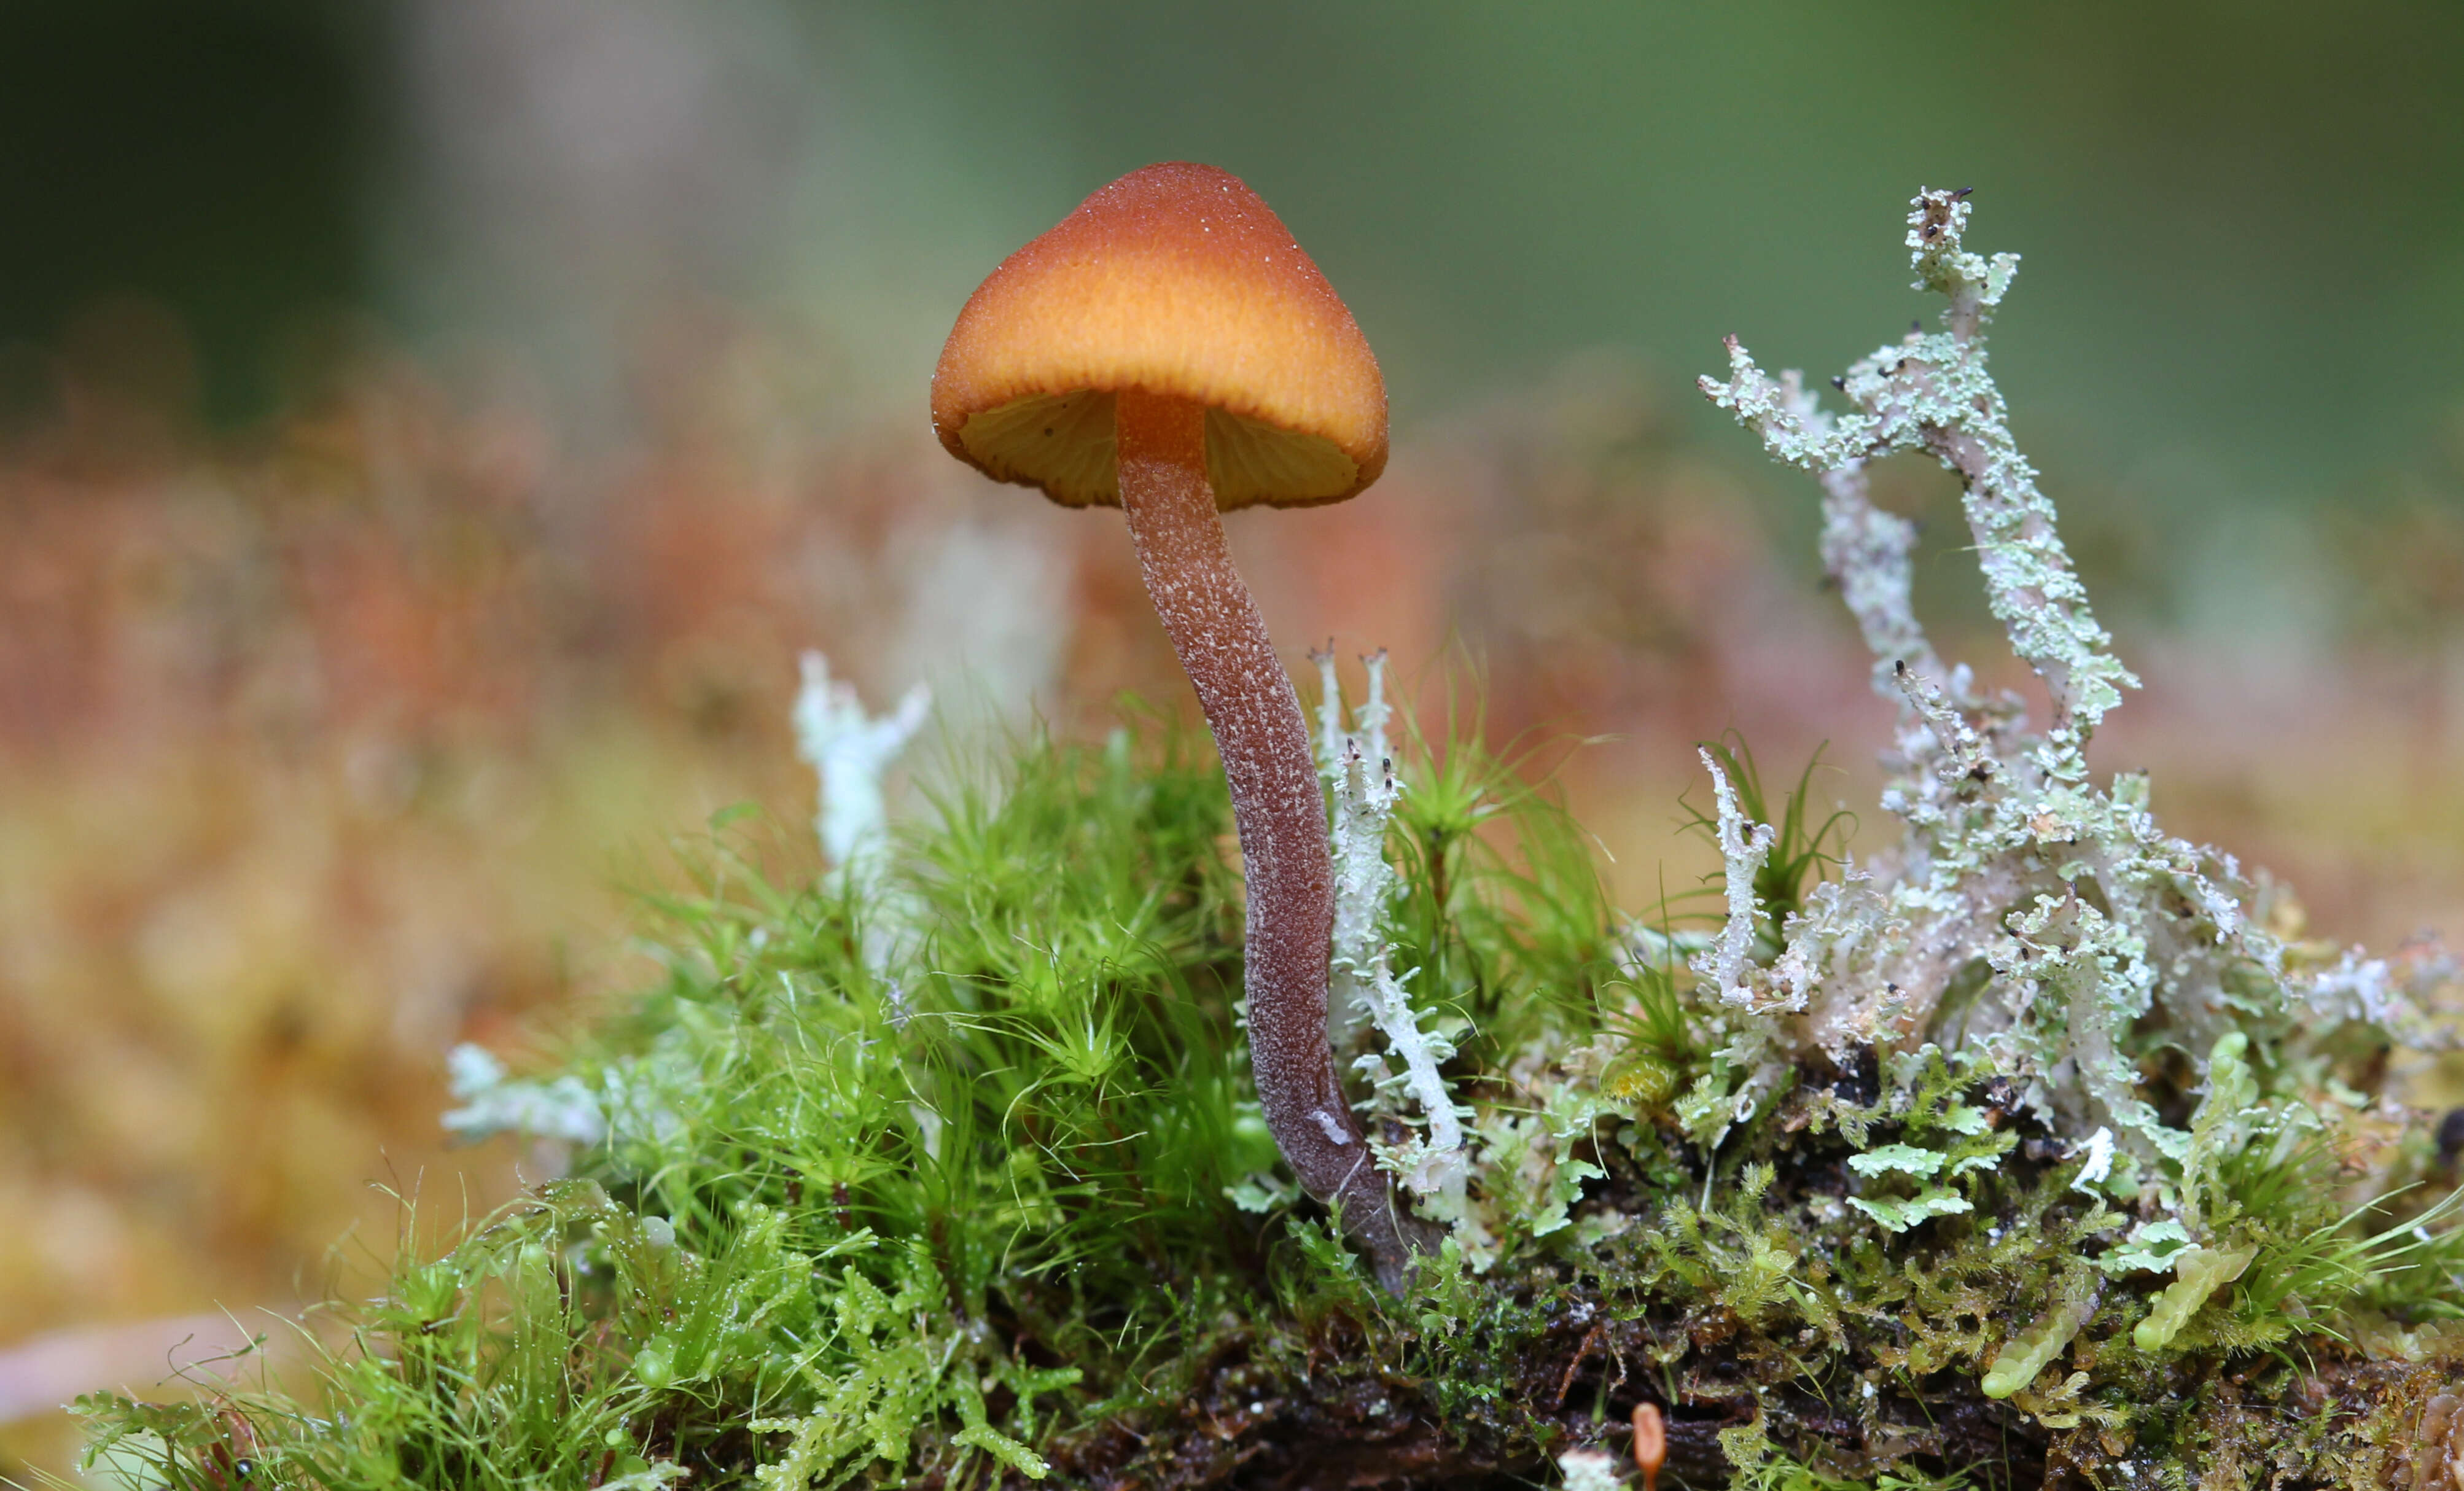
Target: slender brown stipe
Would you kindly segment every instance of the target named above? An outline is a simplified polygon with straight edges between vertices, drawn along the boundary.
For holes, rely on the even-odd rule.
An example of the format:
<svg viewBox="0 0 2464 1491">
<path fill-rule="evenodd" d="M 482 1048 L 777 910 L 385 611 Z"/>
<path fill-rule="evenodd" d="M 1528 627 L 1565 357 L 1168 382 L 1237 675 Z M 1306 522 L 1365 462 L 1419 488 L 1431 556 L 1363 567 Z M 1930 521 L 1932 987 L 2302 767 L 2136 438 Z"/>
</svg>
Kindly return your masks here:
<svg viewBox="0 0 2464 1491">
<path fill-rule="evenodd" d="M 963 309 L 935 374 L 934 419 L 946 449 L 998 478 L 1037 487 L 1064 505 L 1123 507 L 1150 594 L 1215 736 L 1229 782 L 1247 885 L 1245 968 L 1253 1069 L 1266 1122 L 1302 1185 L 1331 1207 L 1395 1290 L 1432 1230 L 1400 1211 L 1344 1095 L 1328 1038 L 1332 879 L 1324 799 L 1298 699 L 1226 547 L 1219 511 L 1251 505 L 1306 505 L 1348 499 L 1375 479 L 1386 460 L 1386 405 L 1375 361 L 1341 301 L 1269 208 L 1234 177 L 1207 166 L 1176 164 L 1148 167 L 1099 190 L 1061 224 L 1004 261 Z"/>
<path fill-rule="evenodd" d="M 1246 976 L 1253 1065 L 1267 1125 L 1307 1190 L 1340 1210 L 1346 1229 L 1383 1261 L 1406 1251 L 1383 1173 L 1377 1171 L 1334 1070 L 1328 1032 L 1329 961 L 1332 918 L 1332 878 L 1325 811 L 1308 729 L 1297 696 L 1228 551 L 1204 469 L 1203 407 L 1182 400 L 1124 389 L 1116 403 L 1121 498 L 1147 588 L 1217 741 L 1230 786 L 1247 888 Z"/>
</svg>

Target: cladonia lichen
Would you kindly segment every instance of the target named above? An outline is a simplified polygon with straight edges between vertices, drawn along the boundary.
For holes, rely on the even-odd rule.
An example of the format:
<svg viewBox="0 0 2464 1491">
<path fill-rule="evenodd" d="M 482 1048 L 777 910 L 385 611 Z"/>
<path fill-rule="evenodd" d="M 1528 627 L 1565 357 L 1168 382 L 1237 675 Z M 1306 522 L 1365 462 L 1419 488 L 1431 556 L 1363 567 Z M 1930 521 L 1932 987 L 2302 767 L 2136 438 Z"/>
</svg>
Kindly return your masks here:
<svg viewBox="0 0 2464 1491">
<path fill-rule="evenodd" d="M 1371 1083 L 1376 1115 L 1411 1129 L 1410 1137 L 1394 1144 L 1371 1138 L 1381 1164 L 1392 1170 L 1430 1218 L 1463 1224 L 1466 1160 L 1461 1113 L 1439 1069 L 1457 1049 L 1432 1023 L 1435 1012 L 1416 1010 L 1404 987 L 1417 970 L 1395 973 L 1387 920 L 1401 885 L 1388 858 L 1388 839 L 1401 791 L 1386 735 L 1391 713 L 1385 697 L 1386 655 L 1382 650 L 1366 656 L 1367 691 L 1347 733 L 1342 727 L 1343 701 L 1331 650 L 1312 654 L 1320 669 L 1319 763 L 1332 796 L 1331 840 L 1335 883 L 1331 998 L 1335 1008 L 1377 1033 L 1385 1048 L 1362 1051 L 1352 1066 Z M 1418 1112 L 1399 1110 L 1405 1097 Z"/>
<path fill-rule="evenodd" d="M 483 1047 L 463 1042 L 447 1053 L 449 1089 L 459 1106 L 444 1113 L 441 1124 L 459 1142 L 476 1142 L 503 1132 L 567 1145 L 594 1145 L 605 1139 L 608 1126 L 597 1096 L 580 1079 L 568 1074 L 544 1082 L 513 1078 L 501 1061 Z"/>
<path fill-rule="evenodd" d="M 862 893 L 872 893 L 881 883 L 887 852 L 887 805 L 882 778 L 922 726 L 931 709 L 929 688 L 916 684 L 891 713 L 877 717 L 868 712 L 852 684 L 832 679 L 825 654 L 808 648 L 801 657 L 801 685 L 792 714 L 799 755 L 818 774 L 820 803 L 813 822 L 833 877 Z"/>
<path fill-rule="evenodd" d="M 1875 894 L 1859 916 L 1793 919 L 1768 968 L 1717 971 L 1724 991 L 1785 979 L 1787 1000 L 1759 1011 L 1771 1052 L 1762 1075 L 1814 1054 L 1843 1062 L 1859 1049 L 1904 1050 L 1925 1042 L 1981 1055 L 2059 1135 L 2122 1149 L 2115 1177 L 2178 1196 L 2192 1141 L 2151 1102 L 2146 1074 L 2166 1051 L 2203 1061 L 2219 1037 L 2243 1028 L 2283 1041 L 2284 1063 L 2255 1104 L 2305 1107 L 2319 1053 L 2343 1023 L 2416 1027 L 2409 991 L 2349 954 L 2323 967 L 2251 916 L 2252 888 L 2230 855 L 2164 834 L 2149 809 L 2146 778 L 2126 774 L 2098 784 L 2085 757 L 2094 728 L 2136 683 L 2095 617 L 2058 535 L 2054 508 L 2010 433 L 2004 401 L 1987 367 L 1984 331 L 2017 271 L 2015 255 L 1980 256 L 1963 247 L 1971 206 L 1964 192 L 1927 190 L 1913 202 L 1905 235 L 1918 286 L 1947 298 L 1939 331 L 1914 330 L 1836 379 L 1848 407 L 1826 411 L 1794 371 L 1772 380 L 1733 337 L 1727 380 L 1703 379 L 1704 391 L 1759 435 L 1772 455 L 1815 473 L 1824 488 L 1823 559 L 1876 658 L 1876 688 L 1901 708 L 1896 774 L 1882 803 L 1905 824 L 1902 842 L 1866 861 Z M 1992 610 L 2051 697 L 2053 719 L 2032 733 L 2014 697 L 1981 698 L 1965 668 L 1944 668 L 1909 605 L 1909 525 L 1870 503 L 1865 473 L 1871 462 L 1907 450 L 1930 455 L 1956 475 Z"/>
</svg>

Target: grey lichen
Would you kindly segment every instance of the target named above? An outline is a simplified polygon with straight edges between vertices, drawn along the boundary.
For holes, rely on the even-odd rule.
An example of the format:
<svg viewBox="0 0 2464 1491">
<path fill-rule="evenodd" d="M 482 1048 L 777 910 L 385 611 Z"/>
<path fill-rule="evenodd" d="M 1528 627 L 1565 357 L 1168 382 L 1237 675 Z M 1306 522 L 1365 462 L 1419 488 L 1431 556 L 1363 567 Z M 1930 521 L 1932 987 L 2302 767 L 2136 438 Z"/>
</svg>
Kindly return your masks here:
<svg viewBox="0 0 2464 1491">
<path fill-rule="evenodd" d="M 1767 979 L 1749 979 L 1759 909 L 1753 885 L 1773 845 L 1776 831 L 1770 825 L 1746 821 L 1729 778 L 1706 748 L 1699 755 L 1714 784 L 1717 843 L 1723 856 L 1727 907 L 1726 920 L 1714 946 L 1696 957 L 1695 970 L 1726 1005 L 1762 1015 L 1792 1013 L 1804 1008 L 1801 989 L 1769 990 Z"/>
<path fill-rule="evenodd" d="M 818 774 L 820 801 L 814 824 L 835 880 L 852 882 L 859 892 L 869 893 L 883 879 L 888 851 L 888 816 L 884 783 L 886 772 L 925 723 L 931 704 L 930 689 L 917 684 L 890 714 L 869 715 L 852 685 L 832 679 L 825 654 L 807 649 L 801 657 L 801 686 L 792 715 L 799 755 Z"/>
<path fill-rule="evenodd" d="M 1823 558 L 1876 657 L 1877 689 L 1901 706 L 1897 774 L 1882 801 L 1906 829 L 1824 909 L 1793 915 L 1768 969 L 1718 972 L 1723 989 L 1784 980 L 1791 998 L 1765 1005 L 1727 999 L 1765 1023 L 1763 1083 L 1807 1055 L 1844 1063 L 1859 1048 L 1965 1052 L 2016 1085 L 2026 1106 L 2079 1147 L 2120 1141 L 2104 1187 L 2180 1209 L 2193 1161 L 2193 1134 L 2165 1121 L 2146 1082 L 2167 1054 L 2203 1063 L 2221 1037 L 2246 1031 L 2273 1043 L 2278 1064 L 2253 1102 L 2295 1124 L 2321 1092 L 2320 1050 L 2347 1020 L 2418 1030 L 2408 987 L 2355 954 L 2327 966 L 2292 951 L 2251 913 L 2256 892 L 2229 855 L 2164 834 L 2148 809 L 2146 779 L 2126 774 L 2098 785 L 2085 756 L 2095 727 L 2136 682 L 2095 618 L 2057 530 L 2054 507 L 2010 432 L 2004 401 L 1986 364 L 1985 327 L 2012 284 L 2016 256 L 1982 257 L 1962 246 L 1970 209 L 1966 191 L 1925 190 L 1913 201 L 1905 234 L 1918 287 L 1947 297 L 1941 331 L 1917 331 L 1861 361 L 1837 382 L 1850 408 L 1829 413 L 1793 371 L 1772 380 L 1732 337 L 1728 379 L 1701 381 L 1706 395 L 1758 433 L 1772 455 L 1815 473 L 1824 487 Z M 1906 450 L 1929 453 L 1957 476 L 1992 610 L 2053 700 L 2049 728 L 2032 734 L 2016 698 L 1982 698 L 1966 669 L 1940 663 L 1909 603 L 1909 525 L 1873 507 L 1865 488 L 1869 463 Z"/>
<path fill-rule="evenodd" d="M 459 1106 L 443 1114 L 441 1124 L 456 1142 L 474 1143 L 504 1132 L 557 1144 L 587 1146 L 599 1143 L 607 1135 L 606 1120 L 597 1095 L 577 1077 L 568 1074 L 544 1082 L 512 1078 L 502 1062 L 483 1047 L 464 1042 L 450 1050 L 447 1059 L 450 1091 Z"/>
<path fill-rule="evenodd" d="M 1432 1012 L 1416 1009 L 1405 988 L 1415 970 L 1396 973 L 1388 919 L 1401 885 L 1388 857 L 1388 839 L 1401 793 L 1386 734 L 1391 713 L 1385 695 L 1386 654 L 1381 650 L 1364 658 L 1368 688 L 1348 733 L 1341 727 L 1344 705 L 1331 650 L 1312 654 L 1320 669 L 1319 764 L 1332 796 L 1331 837 L 1335 879 L 1331 998 L 1360 1033 L 1373 1032 L 1383 1046 L 1363 1050 L 1351 1065 L 1372 1083 L 1371 1117 L 1411 1131 L 1399 1144 L 1371 1140 L 1381 1164 L 1399 1178 L 1427 1217 L 1459 1225 L 1463 1219 L 1466 1157 L 1461 1114 L 1439 1067 L 1455 1055 L 1455 1044 L 1431 1023 Z"/>
<path fill-rule="evenodd" d="M 1773 455 L 1825 478 L 1825 555 L 1879 658 L 1929 671 L 1924 639 L 1906 603 L 1906 525 L 1875 511 L 1864 494 L 1862 472 L 1871 462 L 1901 451 L 1928 452 L 1960 478 L 1992 612 L 2008 628 L 2014 649 L 2043 680 L 2054 702 L 2054 720 L 2044 741 L 2054 776 L 2084 776 L 2084 748 L 2098 722 L 2138 680 L 2117 660 L 2056 531 L 2055 509 L 2010 432 L 2006 405 L 1987 366 L 1984 329 L 2016 274 L 2017 255 L 2001 252 L 1989 261 L 1961 246 L 1970 208 L 1965 191 L 1925 190 L 1913 200 L 1906 239 L 1919 288 L 1947 296 L 1941 332 L 1916 329 L 1852 366 L 1838 383 L 1852 408 L 1837 418 L 1823 411 L 1793 374 L 1774 384 L 1732 337 L 1728 381 L 1701 380 L 1705 393 L 1759 432 Z"/>
</svg>

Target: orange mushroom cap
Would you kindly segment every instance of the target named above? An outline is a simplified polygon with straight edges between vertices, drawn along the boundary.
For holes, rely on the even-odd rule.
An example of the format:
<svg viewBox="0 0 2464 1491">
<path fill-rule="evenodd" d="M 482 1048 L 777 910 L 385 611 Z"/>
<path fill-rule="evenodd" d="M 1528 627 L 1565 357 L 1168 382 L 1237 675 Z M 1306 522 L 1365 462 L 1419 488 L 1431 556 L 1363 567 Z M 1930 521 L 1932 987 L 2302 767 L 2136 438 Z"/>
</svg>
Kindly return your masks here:
<svg viewBox="0 0 2464 1491">
<path fill-rule="evenodd" d="M 1375 356 L 1339 296 L 1271 209 L 1236 176 L 1207 165 L 1170 162 L 1137 170 L 1096 191 L 1064 221 L 1009 256 L 963 307 L 933 376 L 933 424 L 945 448 L 997 479 L 1037 487 L 1065 506 L 1119 505 L 1112 394 L 1132 386 L 1205 406 L 1207 467 L 1219 509 L 1320 504 L 1354 496 L 1381 473 L 1388 452 L 1386 394 Z"/>
</svg>

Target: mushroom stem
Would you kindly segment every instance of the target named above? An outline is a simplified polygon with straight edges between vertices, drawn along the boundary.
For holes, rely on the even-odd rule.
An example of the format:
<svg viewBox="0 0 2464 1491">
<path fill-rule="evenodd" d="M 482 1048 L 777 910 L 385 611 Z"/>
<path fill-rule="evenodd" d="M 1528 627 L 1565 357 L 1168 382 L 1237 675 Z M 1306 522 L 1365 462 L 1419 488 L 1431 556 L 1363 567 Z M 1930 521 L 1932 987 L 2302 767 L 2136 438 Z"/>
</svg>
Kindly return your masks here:
<svg viewBox="0 0 2464 1491">
<path fill-rule="evenodd" d="M 1370 1251 L 1388 1288 L 1400 1288 L 1409 1253 L 1421 1242 L 1422 1227 L 1401 1215 L 1349 1107 L 1333 1065 L 1328 1025 L 1332 876 L 1325 804 L 1298 697 L 1229 553 L 1205 465 L 1204 406 L 1131 387 L 1115 395 L 1119 491 L 1147 589 L 1210 724 L 1229 783 L 1247 888 L 1245 976 L 1255 1081 L 1267 1125 L 1306 1190 L 1336 1210 L 1346 1230 Z"/>
</svg>

